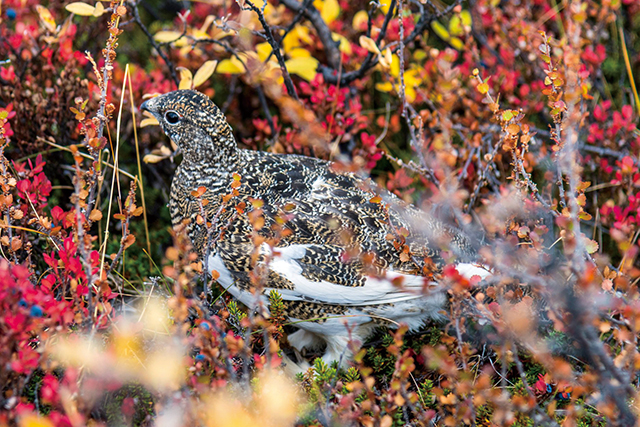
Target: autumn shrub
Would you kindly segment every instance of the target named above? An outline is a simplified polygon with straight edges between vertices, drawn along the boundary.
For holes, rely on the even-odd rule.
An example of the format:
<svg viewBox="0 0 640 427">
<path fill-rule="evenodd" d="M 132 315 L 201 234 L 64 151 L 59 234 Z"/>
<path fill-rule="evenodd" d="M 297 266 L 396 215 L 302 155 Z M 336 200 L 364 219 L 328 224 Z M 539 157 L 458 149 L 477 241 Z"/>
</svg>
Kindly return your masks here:
<svg viewBox="0 0 640 427">
<path fill-rule="evenodd" d="M 635 79 L 640 71 L 640 4 L 636 1 L 419 1 L 261 0 L 192 2 L 41 2 L 10 0 L 0 3 L 0 306 L 0 425 L 43 426 L 119 425 L 447 425 L 636 425 L 638 416 L 639 333 L 640 140 L 640 101 Z M 293 330 L 279 294 L 269 294 L 271 317 L 243 308 L 214 284 L 180 228 L 172 229 L 167 207 L 170 179 L 180 154 L 138 107 L 145 97 L 179 88 L 196 88 L 211 97 L 226 114 L 240 144 L 246 148 L 314 156 L 335 161 L 338 168 L 372 178 L 378 186 L 460 228 L 480 243 L 481 260 L 494 274 L 483 282 L 466 279 L 450 264 L 437 277 L 448 297 L 446 321 L 409 334 L 405 327 L 377 331 L 344 370 L 308 356 L 312 368 L 294 378 L 282 373 L 292 356 L 285 335 Z"/>
</svg>

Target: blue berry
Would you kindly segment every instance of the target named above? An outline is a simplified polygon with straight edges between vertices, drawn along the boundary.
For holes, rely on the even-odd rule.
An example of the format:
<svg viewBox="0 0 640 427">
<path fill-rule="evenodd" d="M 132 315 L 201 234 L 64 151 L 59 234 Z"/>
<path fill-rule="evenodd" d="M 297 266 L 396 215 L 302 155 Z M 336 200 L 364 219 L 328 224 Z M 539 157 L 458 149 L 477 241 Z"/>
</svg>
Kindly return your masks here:
<svg viewBox="0 0 640 427">
<path fill-rule="evenodd" d="M 36 305 L 35 305 L 31 307 L 30 314 L 33 317 L 41 317 L 43 314 L 43 310 L 40 306 Z"/>
<path fill-rule="evenodd" d="M 13 20 L 16 19 L 17 15 L 16 11 L 14 9 L 10 8 L 6 10 L 6 15 L 9 20 Z"/>
</svg>

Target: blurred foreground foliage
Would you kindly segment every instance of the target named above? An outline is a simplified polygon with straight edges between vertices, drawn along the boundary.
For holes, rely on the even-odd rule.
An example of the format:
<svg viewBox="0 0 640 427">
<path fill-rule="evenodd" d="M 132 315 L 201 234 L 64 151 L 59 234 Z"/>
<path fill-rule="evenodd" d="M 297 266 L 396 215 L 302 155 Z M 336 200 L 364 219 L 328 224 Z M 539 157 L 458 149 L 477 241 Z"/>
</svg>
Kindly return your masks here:
<svg viewBox="0 0 640 427">
<path fill-rule="evenodd" d="M 638 293 L 640 234 L 639 101 L 636 83 L 640 70 L 640 3 L 636 0 L 408 1 L 264 0 L 73 2 L 0 1 L 0 425 L 40 426 L 125 425 L 213 425 L 226 426 L 341 425 L 388 426 L 413 425 L 561 425 L 565 426 L 638 425 L 640 298 Z M 180 230 L 171 230 L 167 204 L 175 151 L 149 117 L 141 117 L 137 108 L 145 96 L 179 88 L 201 89 L 224 110 L 243 147 L 281 153 L 298 153 L 331 159 L 483 240 L 482 258 L 495 274 L 484 284 L 469 283 L 451 266 L 441 276 L 450 300 L 448 321 L 416 333 L 381 330 L 369 340 L 350 366 L 341 370 L 318 361 L 294 379 L 280 372 L 289 352 L 285 333 L 292 331 L 277 295 L 273 294 L 270 319 L 245 311 L 201 275 L 202 268 Z"/>
</svg>

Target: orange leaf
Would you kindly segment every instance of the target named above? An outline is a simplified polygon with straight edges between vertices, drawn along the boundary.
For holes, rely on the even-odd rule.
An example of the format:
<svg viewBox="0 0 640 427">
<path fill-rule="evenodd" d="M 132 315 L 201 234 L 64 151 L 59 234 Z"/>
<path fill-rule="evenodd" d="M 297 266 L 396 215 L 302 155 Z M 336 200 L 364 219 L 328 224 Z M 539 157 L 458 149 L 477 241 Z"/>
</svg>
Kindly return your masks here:
<svg viewBox="0 0 640 427">
<path fill-rule="evenodd" d="M 134 235 L 130 234 L 124 239 L 125 240 L 121 243 L 123 244 L 125 249 L 126 249 L 132 245 L 135 241 L 136 240 Z"/>
<path fill-rule="evenodd" d="M 14 237 L 11 241 L 11 250 L 15 252 L 15 251 L 19 250 L 22 246 L 22 241 L 20 238 Z"/>
<path fill-rule="evenodd" d="M 90 220 L 93 221 L 99 221 L 102 219 L 103 215 L 101 211 L 97 209 L 93 209 L 89 217 Z"/>
<path fill-rule="evenodd" d="M 514 123 L 511 123 L 507 128 L 507 132 L 512 135 L 517 135 L 520 130 L 520 126 Z"/>
</svg>

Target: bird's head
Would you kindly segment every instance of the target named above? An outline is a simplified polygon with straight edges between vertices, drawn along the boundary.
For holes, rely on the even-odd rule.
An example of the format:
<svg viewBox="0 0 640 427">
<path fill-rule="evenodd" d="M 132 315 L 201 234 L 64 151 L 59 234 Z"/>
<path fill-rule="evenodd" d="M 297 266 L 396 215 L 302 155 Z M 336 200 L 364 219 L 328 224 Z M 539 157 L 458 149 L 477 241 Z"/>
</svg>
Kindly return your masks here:
<svg viewBox="0 0 640 427">
<path fill-rule="evenodd" d="M 182 152 L 185 159 L 197 161 L 214 158 L 222 158 L 236 151 L 236 142 L 224 115 L 220 110 L 206 95 L 194 90 L 177 90 L 150 99 L 141 104 L 141 109 L 148 111 L 153 114 L 160 124 L 163 130 Z"/>
</svg>

